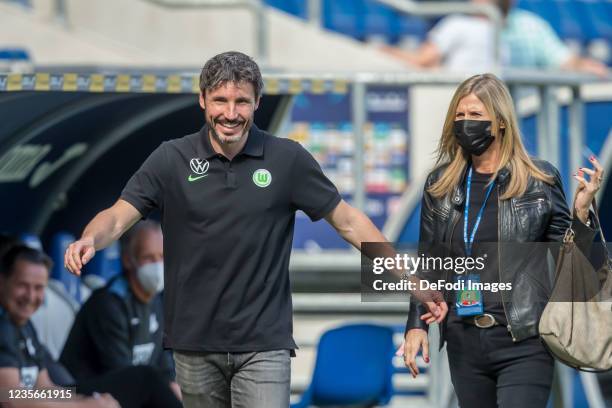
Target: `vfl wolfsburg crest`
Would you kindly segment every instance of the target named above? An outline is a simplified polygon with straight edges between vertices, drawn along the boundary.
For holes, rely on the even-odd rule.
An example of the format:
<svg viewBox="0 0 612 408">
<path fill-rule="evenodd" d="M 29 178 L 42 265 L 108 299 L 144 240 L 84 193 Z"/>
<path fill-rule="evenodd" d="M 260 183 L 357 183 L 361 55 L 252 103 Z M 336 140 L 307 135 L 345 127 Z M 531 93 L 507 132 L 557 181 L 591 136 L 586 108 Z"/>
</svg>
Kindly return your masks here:
<svg viewBox="0 0 612 408">
<path fill-rule="evenodd" d="M 253 173 L 253 177 L 252 178 L 255 185 L 262 188 L 269 186 L 271 184 L 272 178 L 271 174 L 268 170 L 264 169 L 258 169 Z"/>
</svg>

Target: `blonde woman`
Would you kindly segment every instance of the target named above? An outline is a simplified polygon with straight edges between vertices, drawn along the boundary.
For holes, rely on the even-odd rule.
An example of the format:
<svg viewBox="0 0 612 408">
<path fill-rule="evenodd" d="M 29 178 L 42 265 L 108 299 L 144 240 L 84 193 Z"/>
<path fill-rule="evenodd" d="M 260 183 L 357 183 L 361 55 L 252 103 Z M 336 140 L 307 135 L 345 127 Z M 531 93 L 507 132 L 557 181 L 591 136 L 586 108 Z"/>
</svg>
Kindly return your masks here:
<svg viewBox="0 0 612 408">
<path fill-rule="evenodd" d="M 420 244 L 444 243 L 455 254 L 472 257 L 474 244 L 561 241 L 567 228 L 572 226 L 579 245 L 589 245 L 595 232 L 590 226 L 589 206 L 601 183 L 603 171 L 595 156 L 589 159 L 594 169 L 578 168 L 574 176 L 579 183 L 573 204 L 576 216 L 572 222 L 558 170 L 548 162 L 529 157 L 522 143 L 511 96 L 503 83 L 492 74 L 472 76 L 461 84 L 452 98 L 444 125 L 435 169 L 428 175 L 423 194 L 420 227 Z M 509 257 L 502 244 L 499 251 L 489 251 L 482 278 L 512 284 L 512 291 L 495 293 L 490 298 L 476 296 L 470 292 L 453 295 L 448 314 L 441 325 L 441 346 L 446 340 L 452 382 L 462 408 L 489 407 L 546 407 L 553 374 L 553 360 L 538 338 L 538 324 L 545 302 L 536 298 L 541 288 L 551 288 L 550 279 L 543 268 L 526 272 L 521 269 L 511 272 L 500 260 Z M 421 304 L 413 303 L 410 308 L 403 351 L 405 362 L 413 376 L 419 375 L 415 356 L 422 348 L 424 361 L 429 362 L 427 326 L 436 320 Z"/>
</svg>

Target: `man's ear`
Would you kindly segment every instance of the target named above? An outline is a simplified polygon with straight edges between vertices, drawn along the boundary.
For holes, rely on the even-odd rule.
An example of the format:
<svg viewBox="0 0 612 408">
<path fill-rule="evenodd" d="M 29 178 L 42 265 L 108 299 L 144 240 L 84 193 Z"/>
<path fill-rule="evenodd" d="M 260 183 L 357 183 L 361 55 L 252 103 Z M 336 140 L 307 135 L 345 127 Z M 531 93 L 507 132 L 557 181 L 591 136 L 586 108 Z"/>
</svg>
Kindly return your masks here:
<svg viewBox="0 0 612 408">
<path fill-rule="evenodd" d="M 254 110 L 257 110 L 261 99 L 261 96 L 259 96 L 256 101 L 255 103 Z"/>
<path fill-rule="evenodd" d="M 203 92 L 200 92 L 199 97 L 199 104 L 202 109 L 205 110 L 205 103 L 204 96 Z"/>
</svg>

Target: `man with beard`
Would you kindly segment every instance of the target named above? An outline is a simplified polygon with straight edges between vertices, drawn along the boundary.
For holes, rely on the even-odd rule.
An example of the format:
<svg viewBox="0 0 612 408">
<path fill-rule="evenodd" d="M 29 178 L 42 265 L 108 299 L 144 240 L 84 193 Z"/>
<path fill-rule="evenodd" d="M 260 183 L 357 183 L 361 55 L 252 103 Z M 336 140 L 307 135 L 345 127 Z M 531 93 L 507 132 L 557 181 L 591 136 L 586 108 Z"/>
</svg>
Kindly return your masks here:
<svg viewBox="0 0 612 408">
<path fill-rule="evenodd" d="M 164 143 L 154 151 L 128 182 L 116 204 L 100 213 L 88 224 L 79 240 L 69 246 L 65 255 L 66 268 L 79 275 L 82 266 L 94 256 L 95 251 L 108 245 L 138 220 L 159 207 L 164 235 L 165 290 L 164 299 L 164 345 L 174 351 L 177 378 L 185 407 L 246 407 L 253 408 L 288 407 L 290 391 L 290 358 L 296 348 L 292 335 L 292 308 L 288 268 L 296 210 L 302 210 L 314 221 L 325 218 L 345 240 L 360 250 L 362 242 L 386 242 L 385 238 L 365 215 L 342 200 L 336 188 L 325 176 L 315 159 L 299 143 L 270 135 L 254 126 L 253 120 L 263 88 L 263 80 L 257 64 L 248 56 L 238 52 L 227 52 L 209 59 L 200 75 L 200 103 L 207 122 L 199 132 Z M 446 303 L 438 299 L 425 304 L 441 321 L 446 311 Z"/>
</svg>

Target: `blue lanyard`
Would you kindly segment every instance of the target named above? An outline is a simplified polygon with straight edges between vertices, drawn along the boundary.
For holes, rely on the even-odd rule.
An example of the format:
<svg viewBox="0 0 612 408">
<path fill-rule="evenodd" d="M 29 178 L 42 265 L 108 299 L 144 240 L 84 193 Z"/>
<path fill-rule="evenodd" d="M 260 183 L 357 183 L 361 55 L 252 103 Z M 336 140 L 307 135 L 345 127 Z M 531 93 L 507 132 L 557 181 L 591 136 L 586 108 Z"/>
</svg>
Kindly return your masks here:
<svg viewBox="0 0 612 408">
<path fill-rule="evenodd" d="M 466 200 L 464 210 L 464 240 L 465 246 L 466 256 L 471 256 L 472 248 L 473 243 L 476 232 L 478 228 L 484 212 L 485 207 L 495 183 L 491 183 L 487 190 L 484 201 L 479 211 L 474 225 L 469 238 L 468 237 L 468 220 L 470 197 L 471 186 L 472 176 L 472 166 L 470 166 L 468 173 L 467 181 L 466 194 Z"/>
</svg>

